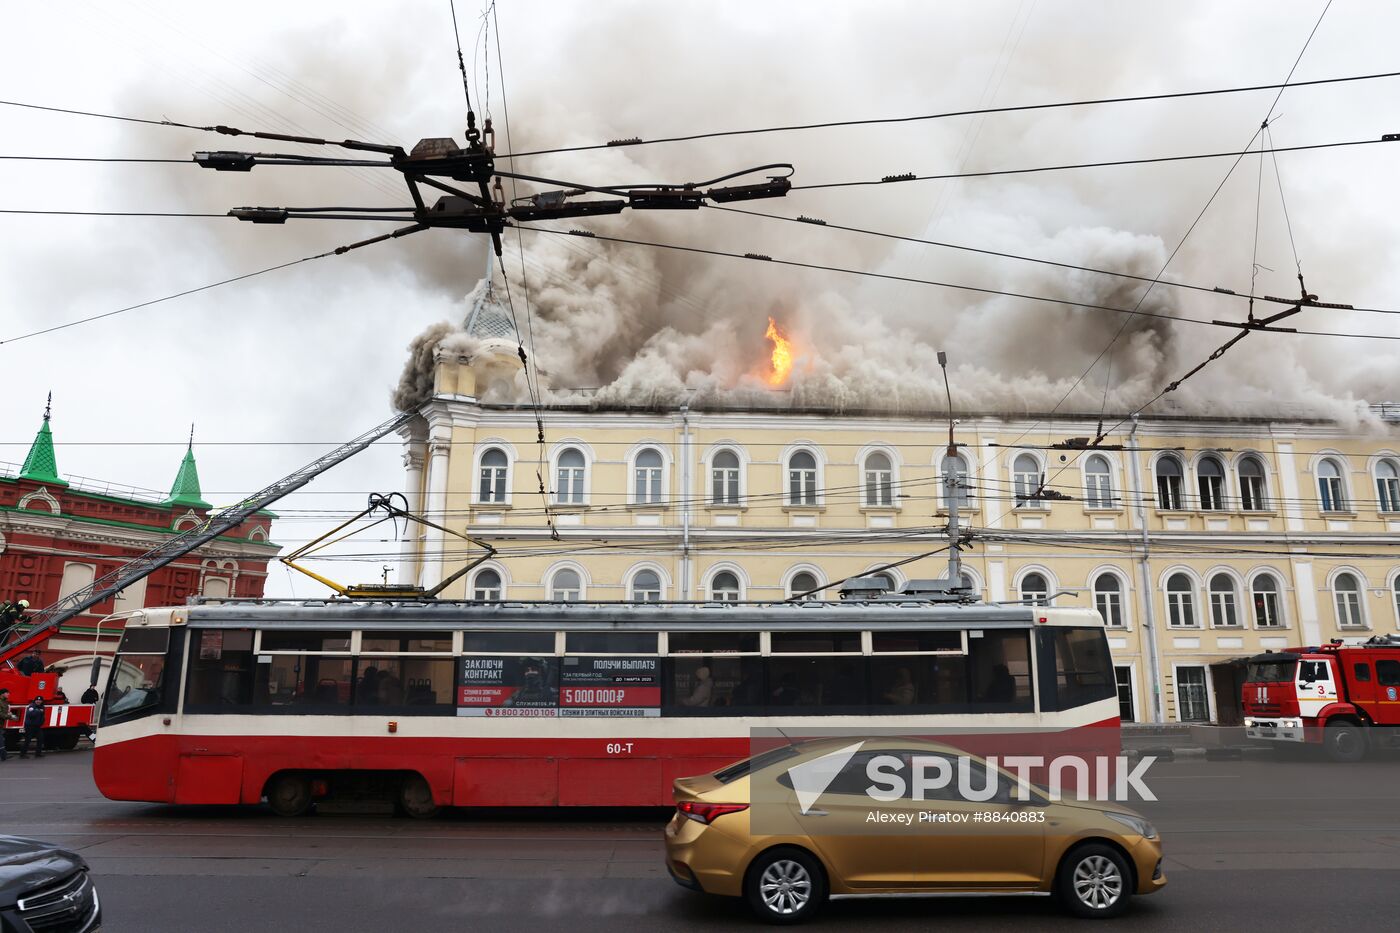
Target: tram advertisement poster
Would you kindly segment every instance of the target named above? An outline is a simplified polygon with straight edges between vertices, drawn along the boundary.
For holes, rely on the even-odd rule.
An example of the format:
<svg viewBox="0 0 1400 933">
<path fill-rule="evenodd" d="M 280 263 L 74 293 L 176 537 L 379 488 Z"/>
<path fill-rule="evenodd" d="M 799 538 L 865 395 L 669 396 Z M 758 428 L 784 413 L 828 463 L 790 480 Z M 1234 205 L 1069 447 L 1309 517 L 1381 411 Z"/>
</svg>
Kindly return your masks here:
<svg viewBox="0 0 1400 933">
<path fill-rule="evenodd" d="M 559 697 L 557 658 L 505 657 L 465 657 L 461 659 L 462 667 L 458 690 L 457 714 L 463 716 L 504 717 L 515 716 L 556 717 Z"/>
<path fill-rule="evenodd" d="M 561 716 L 623 716 L 642 717 L 659 716 L 661 696 L 659 661 L 656 657 L 572 656 L 563 659 L 560 677 L 559 703 Z"/>
</svg>

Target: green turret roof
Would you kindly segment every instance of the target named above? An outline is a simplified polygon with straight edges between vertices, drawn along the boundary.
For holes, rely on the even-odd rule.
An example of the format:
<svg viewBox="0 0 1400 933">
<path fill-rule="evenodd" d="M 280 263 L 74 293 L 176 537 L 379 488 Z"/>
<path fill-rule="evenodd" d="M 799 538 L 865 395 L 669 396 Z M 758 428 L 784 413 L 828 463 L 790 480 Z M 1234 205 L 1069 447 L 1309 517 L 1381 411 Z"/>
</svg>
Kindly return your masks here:
<svg viewBox="0 0 1400 933">
<path fill-rule="evenodd" d="M 42 424 L 21 469 L 20 478 L 60 486 L 69 485 L 57 475 L 56 460 L 49 422 L 51 411 L 51 392 L 46 407 Z"/>
<path fill-rule="evenodd" d="M 192 449 L 192 438 L 171 489 L 169 497 L 162 504 L 168 506 L 210 509 L 212 505 L 202 499 L 196 464 Z"/>
</svg>

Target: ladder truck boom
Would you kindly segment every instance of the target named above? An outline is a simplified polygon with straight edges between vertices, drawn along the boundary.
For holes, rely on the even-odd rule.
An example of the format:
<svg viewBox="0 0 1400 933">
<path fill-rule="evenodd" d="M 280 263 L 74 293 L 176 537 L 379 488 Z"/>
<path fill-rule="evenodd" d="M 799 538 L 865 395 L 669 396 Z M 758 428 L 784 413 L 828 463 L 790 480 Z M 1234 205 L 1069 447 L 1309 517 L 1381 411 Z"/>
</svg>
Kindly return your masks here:
<svg viewBox="0 0 1400 933">
<path fill-rule="evenodd" d="M 253 514 L 306 485 L 322 473 L 360 452 L 375 442 L 406 424 L 416 416 L 414 412 L 403 412 L 376 426 L 233 506 L 210 515 L 205 522 L 174 537 L 95 580 L 89 585 L 30 616 L 31 627 L 28 633 L 8 646 L 0 647 L 0 664 L 4 664 L 43 642 L 65 622 L 141 579 L 237 527 Z"/>
</svg>

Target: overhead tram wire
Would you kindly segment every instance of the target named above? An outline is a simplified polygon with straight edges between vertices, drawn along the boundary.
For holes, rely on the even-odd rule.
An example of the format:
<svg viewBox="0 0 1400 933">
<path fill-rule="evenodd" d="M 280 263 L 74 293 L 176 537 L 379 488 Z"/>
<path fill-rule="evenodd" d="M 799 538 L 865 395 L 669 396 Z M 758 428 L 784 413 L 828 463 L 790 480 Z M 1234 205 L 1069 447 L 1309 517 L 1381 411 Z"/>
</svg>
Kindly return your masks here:
<svg viewBox="0 0 1400 933">
<path fill-rule="evenodd" d="M 560 236 L 581 237 L 601 241 L 751 261 L 756 261 L 799 268 L 938 287 L 1017 299 L 1201 325 L 1238 329 L 1238 324 L 1071 300 L 935 280 L 776 258 L 765 254 L 731 252 L 706 248 L 616 237 L 575 229 L 566 231 L 520 224 L 517 229 Z M 1400 340 L 1400 335 L 1350 333 L 1296 330 L 1297 335 L 1365 339 Z"/>
<path fill-rule="evenodd" d="M 848 127 L 900 124 L 970 116 L 1038 111 L 1079 107 L 1191 98 L 1279 89 L 1290 87 L 1318 86 L 1399 77 L 1400 72 L 1382 72 L 1292 83 L 1239 86 L 1192 91 L 1129 96 L 970 109 L 897 117 L 855 119 L 718 131 L 650 139 L 632 138 L 615 140 L 605 143 L 534 150 L 497 156 L 519 158 L 552 154 L 614 149 L 728 137 Z"/>
</svg>

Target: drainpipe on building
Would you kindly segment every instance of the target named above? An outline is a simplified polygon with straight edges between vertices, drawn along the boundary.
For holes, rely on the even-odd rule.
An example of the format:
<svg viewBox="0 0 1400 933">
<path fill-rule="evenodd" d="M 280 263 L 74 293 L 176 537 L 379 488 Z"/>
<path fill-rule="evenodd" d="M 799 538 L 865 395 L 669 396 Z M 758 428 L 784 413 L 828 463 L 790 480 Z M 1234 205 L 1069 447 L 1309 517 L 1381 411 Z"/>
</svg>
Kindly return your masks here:
<svg viewBox="0 0 1400 933">
<path fill-rule="evenodd" d="M 1142 599 L 1142 615 L 1146 636 L 1143 640 L 1148 664 L 1148 677 L 1151 683 L 1150 696 L 1150 711 L 1152 722 L 1159 724 L 1165 722 L 1161 691 L 1161 678 L 1154 604 L 1154 588 L 1151 582 L 1150 557 L 1150 543 L 1145 506 L 1145 497 L 1140 474 L 1139 453 L 1140 449 L 1136 436 L 1139 426 L 1139 418 L 1136 414 L 1132 416 L 1133 425 L 1128 437 L 1133 493 L 1136 500 L 1136 511 L 1141 534 L 1141 555 L 1139 559 Z"/>
<path fill-rule="evenodd" d="M 680 565 L 680 589 L 679 598 L 684 601 L 691 600 L 691 567 L 690 544 L 691 500 L 691 449 L 688 414 L 690 409 L 687 403 L 680 407 L 682 430 L 681 459 L 682 463 L 681 476 L 682 489 L 680 498 L 682 526 L 682 541 Z"/>
</svg>

